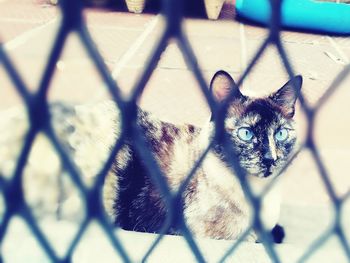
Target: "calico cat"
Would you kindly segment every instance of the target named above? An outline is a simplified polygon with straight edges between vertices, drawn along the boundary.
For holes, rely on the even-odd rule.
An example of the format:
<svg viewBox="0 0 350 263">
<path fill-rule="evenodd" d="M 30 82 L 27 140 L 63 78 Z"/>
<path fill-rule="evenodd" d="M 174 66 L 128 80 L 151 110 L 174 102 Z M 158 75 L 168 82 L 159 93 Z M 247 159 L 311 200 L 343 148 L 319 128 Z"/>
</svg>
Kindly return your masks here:
<svg viewBox="0 0 350 263">
<path fill-rule="evenodd" d="M 230 75 L 222 70 L 213 76 L 210 86 L 213 97 L 219 104 L 223 102 L 231 91 L 236 90 L 235 95 L 230 102 L 225 122 L 225 128 L 242 168 L 246 171 L 248 180 L 254 192 L 258 194 L 270 182 L 292 153 L 297 139 L 294 120 L 295 103 L 303 81 L 300 76 L 295 77 L 276 92 L 268 97 L 255 99 L 241 94 Z M 190 181 L 183 194 L 183 212 L 187 225 L 195 236 L 208 237 L 218 239 L 236 239 L 249 225 L 252 213 L 237 177 L 229 165 L 221 144 L 215 143 Z M 134 142 L 131 138 L 126 138 L 125 144 L 118 153 L 105 181 L 103 189 L 103 200 L 106 212 L 114 223 L 124 229 L 148 232 L 159 232 L 165 221 L 168 210 L 159 191 L 150 177 L 147 167 L 135 147 Z M 121 134 L 121 118 L 119 110 L 113 101 L 85 105 L 72 105 L 64 103 L 55 103 L 50 105 L 51 121 L 57 136 L 81 172 L 84 183 L 91 186 L 110 153 L 110 149 Z M 214 122 L 210 121 L 202 127 L 190 125 L 176 125 L 161 121 L 148 112 L 138 109 L 137 122 L 143 133 L 151 152 L 158 163 L 171 190 L 175 193 L 213 137 Z M 74 188 L 66 176 L 61 177 L 63 192 L 57 186 L 57 179 L 64 169 L 48 142 L 38 135 L 24 174 L 24 193 L 34 212 L 41 216 L 46 213 L 52 213 L 53 208 L 58 207 L 65 218 L 75 220 L 81 217 L 82 207 L 77 206 L 75 200 L 79 200 L 79 196 L 74 196 Z M 18 108 L 1 114 L 0 123 L 1 144 L 0 151 L 0 174 L 12 174 L 18 152 L 21 148 L 29 126 L 24 108 Z M 279 187 L 275 186 L 262 200 L 261 217 L 266 228 L 271 230 L 276 242 L 281 242 L 283 237 L 283 228 L 277 225 L 280 207 Z M 168 234 L 181 234 L 177 222 L 172 222 Z M 46 191 L 38 191 L 36 181 L 45 186 Z M 258 237 L 253 233 L 248 239 L 255 241 Z"/>
<path fill-rule="evenodd" d="M 294 120 L 295 104 L 302 85 L 302 77 L 297 75 L 276 92 L 266 98 L 252 98 L 244 95 L 238 90 L 234 81 L 226 71 L 219 71 L 213 76 L 210 86 L 213 97 L 218 103 L 222 103 L 233 89 L 237 89 L 230 103 L 225 121 L 225 127 L 238 158 L 240 166 L 246 171 L 247 178 L 253 190 L 257 194 L 266 186 L 286 162 L 293 151 L 297 139 Z M 216 143 L 209 152 L 184 191 L 182 209 L 187 226 L 195 236 L 219 239 L 237 239 L 250 224 L 252 212 L 238 179 L 231 169 L 220 144 Z M 106 178 L 104 189 L 104 203 L 107 212 L 117 226 L 127 230 L 158 233 L 163 225 L 168 211 L 162 196 L 149 175 L 147 167 L 135 148 L 131 139 L 126 144 L 118 154 L 111 170 Z M 161 121 L 150 114 L 139 109 L 138 114 L 138 124 L 143 132 L 150 150 L 158 163 L 171 190 L 176 191 L 213 137 L 214 125 L 212 121 L 203 127 L 196 127 L 192 125 L 175 125 Z M 281 242 L 284 235 L 283 228 L 278 225 L 280 206 L 279 189 L 277 185 L 263 198 L 261 216 L 265 227 L 271 230 L 276 242 Z M 181 234 L 178 227 L 174 221 L 168 230 L 168 234 Z M 257 235 L 253 232 L 247 239 L 257 241 Z"/>
</svg>

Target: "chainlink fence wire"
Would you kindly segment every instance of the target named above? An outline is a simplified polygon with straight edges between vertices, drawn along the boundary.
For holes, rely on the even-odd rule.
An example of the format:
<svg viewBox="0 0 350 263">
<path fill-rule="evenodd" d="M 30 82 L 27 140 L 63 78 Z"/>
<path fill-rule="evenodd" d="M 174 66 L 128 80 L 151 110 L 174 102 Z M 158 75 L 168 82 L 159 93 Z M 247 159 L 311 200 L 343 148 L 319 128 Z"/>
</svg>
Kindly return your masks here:
<svg viewBox="0 0 350 263">
<path fill-rule="evenodd" d="M 269 234 L 264 228 L 258 212 L 261 205 L 261 196 L 254 195 L 246 179 L 244 170 L 239 165 L 234 151 L 224 130 L 225 113 L 228 109 L 229 99 L 222 105 L 218 105 L 214 102 L 202 73 L 196 61 L 196 57 L 182 28 L 184 0 L 162 0 L 162 13 L 166 22 L 166 26 L 143 71 L 134 88 L 134 92 L 128 100 L 122 98 L 119 87 L 112 77 L 94 43 L 82 15 L 84 3 L 78 0 L 60 0 L 59 5 L 63 18 L 40 82 L 37 92 L 31 93 L 16 70 L 4 48 L 0 44 L 0 61 L 25 105 L 30 124 L 12 178 L 0 177 L 0 189 L 3 195 L 6 208 L 0 227 L 0 243 L 4 241 L 11 219 L 15 216 L 20 216 L 25 222 L 51 262 L 71 262 L 73 254 L 89 224 L 93 220 L 99 223 L 118 254 L 126 262 L 132 261 L 123 245 L 123 241 L 116 235 L 104 212 L 100 193 L 106 176 L 117 154 L 124 144 L 126 136 L 132 139 L 137 152 L 147 166 L 150 176 L 162 195 L 168 211 L 167 218 L 161 231 L 144 256 L 143 261 L 147 260 L 162 239 L 172 223 L 176 223 L 198 262 L 207 262 L 185 222 L 182 206 L 182 194 L 190 180 L 211 148 L 214 142 L 220 142 L 227 156 L 232 156 L 227 160 L 237 176 L 252 207 L 255 212 L 250 226 L 222 257 L 220 262 L 224 261 L 235 252 L 237 248 L 253 228 L 257 232 L 262 243 L 272 262 L 282 262 Z M 141 95 L 162 54 L 170 41 L 176 41 L 188 65 L 199 84 L 202 92 L 212 112 L 215 125 L 215 137 L 194 165 L 188 176 L 181 185 L 177 193 L 172 193 L 163 176 L 160 168 L 150 151 L 141 130 L 136 124 L 137 113 L 136 102 Z M 52 126 L 47 96 L 56 64 L 60 57 L 68 36 L 76 32 L 106 85 L 110 94 L 121 113 L 122 125 L 121 135 L 115 143 L 105 164 L 98 174 L 92 188 L 87 188 L 82 181 L 78 169 L 61 144 Z M 57 255 L 51 244 L 40 229 L 32 211 L 26 203 L 22 187 L 23 181 L 23 173 L 33 143 L 39 132 L 44 133 L 51 142 L 70 177 L 81 194 L 86 210 L 86 214 L 64 257 Z M 320 176 L 334 207 L 335 215 L 332 226 L 307 248 L 297 262 L 304 262 L 333 236 L 337 237 L 349 261 L 350 261 L 350 247 L 341 224 L 341 213 L 343 205 L 349 199 L 350 193 L 341 197 L 336 194 L 327 171 L 322 161 L 313 135 L 314 119 L 318 112 L 341 84 L 350 71 L 350 65 L 347 65 L 330 86 L 315 106 L 311 107 L 300 93 L 299 98 L 302 110 L 307 118 L 307 139 L 297 152 L 308 149 L 316 163 Z M 269 34 L 260 46 L 241 76 L 237 84 L 239 88 L 269 46 L 276 47 L 288 75 L 292 78 L 294 72 L 280 37 L 280 13 L 282 1 L 270 0 L 272 11 Z M 281 174 L 294 158 L 296 153 L 280 172 Z M 273 182 L 264 192 L 262 196 L 271 188 Z M 4 260 L 0 254 L 0 263 Z"/>
</svg>

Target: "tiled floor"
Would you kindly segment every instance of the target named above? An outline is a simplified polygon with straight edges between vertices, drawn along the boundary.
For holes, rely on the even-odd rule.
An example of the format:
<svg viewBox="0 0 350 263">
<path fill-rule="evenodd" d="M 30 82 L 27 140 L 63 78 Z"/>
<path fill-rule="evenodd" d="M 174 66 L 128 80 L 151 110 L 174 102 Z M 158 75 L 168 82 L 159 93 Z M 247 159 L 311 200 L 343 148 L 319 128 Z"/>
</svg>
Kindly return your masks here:
<svg viewBox="0 0 350 263">
<path fill-rule="evenodd" d="M 164 27 L 162 16 L 150 13 L 138 15 L 115 11 L 90 10 L 85 13 L 88 28 L 110 71 L 115 73 L 116 79 L 124 94 L 128 94 L 133 88 L 146 64 L 154 46 Z M 60 21 L 60 15 L 56 8 L 48 5 L 42 0 L 2 0 L 0 4 L 0 38 L 28 87 L 33 91 L 37 88 Z M 232 5 L 226 4 L 219 21 L 210 21 L 203 18 L 186 17 L 184 28 L 205 78 L 208 82 L 217 69 L 225 69 L 238 79 L 268 33 L 265 29 L 239 23 L 232 19 L 233 13 Z M 188 122 L 200 125 L 208 119 L 209 111 L 201 94 L 198 84 L 175 42 L 171 42 L 163 54 L 140 100 L 141 106 L 155 113 L 161 118 L 175 123 Z M 325 92 L 336 76 L 350 61 L 350 37 L 334 37 L 294 32 L 282 32 L 282 41 L 287 51 L 295 72 L 304 76 L 303 94 L 313 106 Z M 338 193 L 342 195 L 350 190 L 349 164 L 350 152 L 350 93 L 348 88 L 350 81 L 349 76 L 317 115 L 314 131 L 315 138 L 323 159 Z M 78 102 L 95 101 L 108 97 L 103 89 L 104 85 L 76 35 L 70 35 L 55 74 L 49 96 L 53 101 L 58 99 Z M 296 229 L 295 222 L 299 220 L 307 225 L 315 219 L 307 215 L 307 210 L 312 209 L 312 215 L 318 216 L 317 207 L 325 207 L 328 201 L 328 197 L 313 160 L 307 151 L 303 151 L 294 162 L 285 175 L 284 200 L 286 207 L 282 212 L 285 222 Z M 277 89 L 287 81 L 287 75 L 276 50 L 270 46 L 252 71 L 243 87 L 243 92 L 261 95 Z M 0 109 L 5 109 L 21 102 L 0 63 Z M 306 126 L 302 113 L 299 109 L 298 114 L 301 130 L 305 130 Z M 288 241 L 293 242 L 300 237 L 301 230 L 296 234 L 292 235 Z M 306 215 L 305 219 L 299 219 L 298 215 Z M 298 211 L 295 215 L 289 211 Z"/>
</svg>

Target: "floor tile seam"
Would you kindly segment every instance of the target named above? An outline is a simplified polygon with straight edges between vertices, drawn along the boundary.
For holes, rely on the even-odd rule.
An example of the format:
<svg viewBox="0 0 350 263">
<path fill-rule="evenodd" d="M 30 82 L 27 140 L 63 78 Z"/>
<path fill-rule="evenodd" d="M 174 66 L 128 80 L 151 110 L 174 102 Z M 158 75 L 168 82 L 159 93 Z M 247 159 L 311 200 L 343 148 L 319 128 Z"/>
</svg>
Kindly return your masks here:
<svg viewBox="0 0 350 263">
<path fill-rule="evenodd" d="M 240 59 L 241 61 L 240 66 L 241 74 L 243 74 L 243 73 L 248 66 L 248 58 L 247 39 L 246 34 L 245 25 L 241 23 L 239 26 L 239 37 L 241 50 L 240 55 Z M 242 84 L 241 89 L 245 90 L 249 90 L 251 82 L 249 76 L 247 76 L 245 80 Z"/>
<path fill-rule="evenodd" d="M 159 21 L 160 17 L 160 15 L 156 15 L 146 27 L 139 37 L 138 37 L 130 47 L 122 56 L 116 64 L 112 72 L 112 77 L 115 79 L 121 74 L 122 70 L 131 60 L 134 56 L 139 50 L 149 37 L 156 27 Z"/>
<path fill-rule="evenodd" d="M 12 18 L 0 17 L 0 22 L 11 23 L 31 24 L 43 24 L 50 20 L 51 19 L 42 20 L 44 19 L 36 19 L 18 18 Z"/>
<path fill-rule="evenodd" d="M 156 15 L 148 24 L 140 35 L 133 43 L 130 47 L 117 61 L 112 69 L 111 73 L 113 80 L 117 80 L 122 73 L 123 69 L 127 68 L 128 65 L 137 52 L 139 51 L 142 46 L 146 42 L 148 38 L 154 31 L 160 19 L 160 15 Z M 98 99 L 104 98 L 106 95 L 106 89 L 99 89 L 99 92 L 97 92 L 96 97 Z"/>
<path fill-rule="evenodd" d="M 344 63 L 349 64 L 350 62 L 350 60 L 348 56 L 346 55 L 341 46 L 336 43 L 332 37 L 328 36 L 327 37 L 327 38 L 329 42 L 334 49 L 338 54 L 343 61 Z"/>
<path fill-rule="evenodd" d="M 89 21 L 87 21 L 87 26 L 89 29 L 96 30 L 115 30 L 127 31 L 138 32 L 142 32 L 144 29 L 144 27 L 135 28 L 125 27 L 121 27 L 117 25 L 110 26 L 98 25 L 93 25 L 89 24 Z M 1 18 L 0 20 L 1 22 Z"/>
<path fill-rule="evenodd" d="M 34 28 L 24 32 L 20 34 L 14 38 L 8 41 L 3 44 L 4 49 L 9 52 L 14 50 L 25 44 L 30 39 L 37 36 L 41 32 L 50 26 L 51 26 L 58 20 L 58 16 L 46 22 L 46 23 Z"/>
</svg>

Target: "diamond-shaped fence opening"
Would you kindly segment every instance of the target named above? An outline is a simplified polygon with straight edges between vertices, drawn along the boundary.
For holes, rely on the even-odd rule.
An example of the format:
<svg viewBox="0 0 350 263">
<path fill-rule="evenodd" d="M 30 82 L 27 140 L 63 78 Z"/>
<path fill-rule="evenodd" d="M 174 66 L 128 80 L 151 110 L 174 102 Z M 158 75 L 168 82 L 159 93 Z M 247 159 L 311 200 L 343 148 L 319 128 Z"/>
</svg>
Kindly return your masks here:
<svg viewBox="0 0 350 263">
<path fill-rule="evenodd" d="M 251 207 L 252 213 L 251 221 L 236 242 L 223 243 L 217 259 L 221 262 L 240 256 L 240 249 L 246 246 L 244 240 L 255 231 L 262 245 L 256 243 L 256 250 L 265 250 L 266 259 L 275 262 L 293 262 L 284 256 L 291 252 L 285 247 L 280 249 L 276 247 L 262 220 L 260 213 L 262 198 L 269 194 L 273 185 L 277 182 L 278 176 L 260 193 L 256 194 L 246 177 L 246 172 L 239 164 L 236 153 L 225 129 L 225 117 L 232 99 L 237 95 L 234 90 L 222 104 L 217 104 L 212 96 L 203 73 L 197 61 L 197 54 L 183 29 L 183 1 L 162 0 L 165 28 L 161 33 L 157 44 L 148 56 L 148 60 L 135 83 L 129 98 L 124 98 L 114 77 L 122 73 L 111 74 L 95 44 L 86 25 L 83 15 L 83 1 L 60 0 L 62 19 L 44 69 L 40 77 L 40 81 L 35 92 L 30 92 L 3 45 L 0 46 L 0 61 L 18 93 L 22 98 L 29 123 L 28 129 L 23 132 L 21 150 L 14 168 L 12 177 L 0 177 L 1 198 L 0 203 L 0 233 L 1 249 L 9 251 L 13 243 L 8 241 L 12 236 L 11 226 L 18 216 L 22 219 L 40 248 L 50 261 L 57 262 L 86 261 L 84 247 L 103 250 L 106 239 L 109 244 L 110 251 L 103 256 L 111 260 L 108 253 L 115 253 L 117 260 L 128 262 L 136 260 L 149 260 L 155 251 L 169 240 L 164 237 L 175 226 L 192 253 L 193 259 L 200 262 L 213 261 L 207 254 L 201 240 L 194 237 L 184 214 L 184 195 L 210 151 L 214 151 L 217 143 L 222 144 L 222 153 L 228 157 L 225 161 L 237 178 Z M 196 80 L 202 94 L 211 112 L 213 121 L 213 138 L 201 152 L 196 154 L 192 166 L 174 191 L 164 177 L 161 165 L 152 153 L 152 146 L 145 140 L 144 133 L 145 129 L 139 125 L 137 104 L 169 43 L 176 44 L 193 76 Z M 140 248 L 143 257 L 136 259 L 131 248 L 133 241 L 123 233 L 113 227 L 104 209 L 105 202 L 119 189 L 102 190 L 104 181 L 113 180 L 114 159 L 120 157 L 121 151 L 128 151 L 129 147 L 141 159 L 153 185 L 159 193 L 165 214 L 164 223 L 155 238 L 145 235 L 146 245 Z M 80 119 L 73 125 L 68 118 L 61 120 L 56 118 L 53 105 L 49 103 L 48 98 L 55 72 L 64 66 L 60 60 L 69 39 L 74 32 L 81 43 L 81 49 L 85 49 L 97 72 L 105 84 L 101 88 L 106 88 L 112 101 L 106 103 L 95 112 L 93 105 L 71 107 L 72 114 L 79 114 Z M 311 245 L 302 250 L 299 257 L 292 260 L 303 262 L 312 257 L 323 257 L 315 254 L 326 242 L 337 242 L 344 252 L 340 260 L 350 260 L 350 250 L 343 207 L 349 198 L 349 192 L 341 193 L 336 192 L 314 136 L 315 119 L 327 101 L 339 87 L 348 74 L 350 67 L 346 65 L 321 98 L 312 107 L 303 94 L 299 94 L 300 107 L 307 121 L 306 140 L 278 173 L 284 172 L 296 157 L 297 153 L 308 150 L 317 167 L 321 182 L 331 202 L 331 206 L 334 211 L 332 223 Z M 56 164 L 59 176 L 56 181 L 56 191 L 57 208 L 52 208 L 58 218 L 65 214 L 64 199 L 76 198 L 78 205 L 68 208 L 67 213 L 74 209 L 86 211 L 81 213 L 76 233 L 63 245 L 52 241 L 49 233 L 52 229 L 40 226 L 40 221 L 35 214 L 36 210 L 26 196 L 26 186 L 31 186 L 31 177 L 26 176 L 26 164 L 31 162 L 31 151 L 42 135 L 55 153 L 50 160 L 50 155 L 45 156 L 50 165 Z M 280 35 L 280 12 L 282 1 L 271 0 L 271 20 L 269 32 L 258 46 L 237 82 L 238 87 L 243 86 L 247 78 L 269 47 L 275 48 L 287 75 L 292 78 L 295 73 L 286 46 Z M 75 125 L 84 125 L 88 122 L 95 130 L 78 133 Z M 109 138 L 98 138 L 100 130 L 111 130 Z M 95 145 L 80 143 L 93 137 L 98 139 Z M 75 134 L 67 141 L 61 140 L 65 133 Z M 74 188 L 76 193 L 65 198 L 65 191 L 74 192 L 66 188 Z M 1 253 L 0 261 L 11 259 L 5 253 Z M 110 119 L 119 121 L 103 120 L 103 114 L 112 115 Z M 40 186 L 42 192 L 51 190 L 47 186 Z M 60 234 L 64 234 L 64 225 L 59 225 Z M 96 226 L 96 222 L 100 231 L 91 232 Z M 69 153 L 70 147 L 75 150 L 75 154 Z M 297 91 L 297 84 L 292 82 L 293 87 Z M 66 110 L 64 105 L 58 105 L 62 110 Z M 98 255 L 95 260 L 104 260 Z M 91 179 L 88 184 L 86 176 Z M 113 201 L 109 205 L 114 208 Z M 94 242 L 88 243 L 95 238 Z"/>
<path fill-rule="evenodd" d="M 11 262 L 16 262 L 21 261 L 21 256 L 25 255 L 30 258 L 32 257 L 37 258 L 43 260 L 40 262 L 50 262 L 49 258 L 45 250 L 40 244 L 36 238 L 31 234 L 30 229 L 23 219 L 15 216 L 13 216 L 10 223 L 8 226 L 9 230 L 14 235 L 6 235 L 5 239 L 2 242 L 2 247 L 3 251 L 2 255 L 6 261 Z M 16 237 L 17 234 L 22 234 L 27 237 L 27 242 L 20 245 Z M 14 249 L 18 249 L 18 253 L 11 253 Z M 31 248 L 30 250 L 26 249 L 28 244 Z"/>
</svg>

